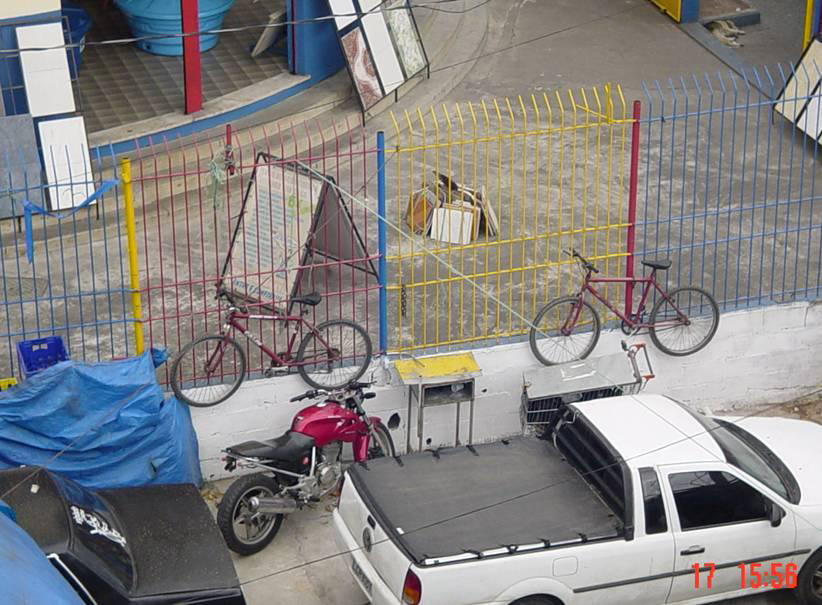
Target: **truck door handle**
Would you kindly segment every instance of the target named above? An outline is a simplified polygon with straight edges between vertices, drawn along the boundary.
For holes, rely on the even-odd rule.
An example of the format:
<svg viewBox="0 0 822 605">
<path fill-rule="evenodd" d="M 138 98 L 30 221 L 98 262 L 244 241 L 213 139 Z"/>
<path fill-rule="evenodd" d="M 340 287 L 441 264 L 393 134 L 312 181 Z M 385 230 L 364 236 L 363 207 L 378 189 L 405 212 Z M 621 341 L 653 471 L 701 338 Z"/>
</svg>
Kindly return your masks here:
<svg viewBox="0 0 822 605">
<path fill-rule="evenodd" d="M 705 552 L 705 548 L 701 546 L 696 546 L 696 545 L 688 548 L 684 550 L 680 551 L 680 555 L 684 556 L 691 555 L 700 554 Z"/>
</svg>

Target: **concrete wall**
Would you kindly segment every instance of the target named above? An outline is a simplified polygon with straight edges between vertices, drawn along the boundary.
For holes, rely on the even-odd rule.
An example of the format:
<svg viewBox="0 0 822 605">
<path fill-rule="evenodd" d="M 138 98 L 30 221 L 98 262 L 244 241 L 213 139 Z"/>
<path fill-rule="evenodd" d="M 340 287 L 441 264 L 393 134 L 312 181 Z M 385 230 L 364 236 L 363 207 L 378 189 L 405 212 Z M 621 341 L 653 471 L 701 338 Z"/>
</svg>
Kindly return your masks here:
<svg viewBox="0 0 822 605">
<path fill-rule="evenodd" d="M 655 350 L 646 336 L 626 339 L 630 342 L 647 342 L 657 377 L 647 385 L 647 392 L 667 394 L 699 409 L 709 406 L 714 410 L 726 410 L 738 405 L 759 405 L 785 401 L 815 389 L 822 380 L 822 304 L 796 303 L 723 314 L 714 340 L 699 354 L 682 358 L 668 357 Z M 245 440 L 271 438 L 287 430 L 293 417 L 307 402 L 291 404 L 287 399 L 308 389 L 298 375 L 246 382 L 231 399 L 213 408 L 191 410 L 198 435 L 204 476 L 210 479 L 226 475 L 220 462 L 220 449 Z M 472 351 L 483 373 L 475 379 L 474 442 L 488 441 L 521 431 L 519 410 L 524 371 L 541 368 L 531 355 L 527 342 Z M 396 445 L 403 450 L 407 440 L 407 428 L 411 426 L 412 443 L 416 443 L 416 417 L 408 418 L 408 388 L 397 383 L 396 375 L 377 368 L 374 375 L 388 384 L 376 388 L 378 396 L 367 402 L 369 411 L 386 421 L 394 414 L 399 414 L 400 426 L 392 432 Z M 456 431 L 454 406 L 440 406 L 426 411 L 423 437 L 432 439 L 431 446 L 453 441 Z M 621 331 L 603 333 L 594 355 L 608 355 L 620 351 Z M 467 435 L 467 405 L 461 409 L 461 437 Z"/>
<path fill-rule="evenodd" d="M 17 18 L 32 15 L 51 12 L 60 10 L 61 4 L 60 0 L 2 0 L 0 3 L 0 20 Z"/>
</svg>

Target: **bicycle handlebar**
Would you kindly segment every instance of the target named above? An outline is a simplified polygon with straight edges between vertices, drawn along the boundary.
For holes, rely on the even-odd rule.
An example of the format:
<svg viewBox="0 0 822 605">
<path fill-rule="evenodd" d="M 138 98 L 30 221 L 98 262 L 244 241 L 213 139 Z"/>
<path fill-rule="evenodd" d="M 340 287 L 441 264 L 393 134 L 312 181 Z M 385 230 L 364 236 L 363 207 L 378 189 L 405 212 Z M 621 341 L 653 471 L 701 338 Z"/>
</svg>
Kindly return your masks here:
<svg viewBox="0 0 822 605">
<path fill-rule="evenodd" d="M 586 269 L 595 273 L 599 273 L 598 269 L 584 257 L 578 253 L 575 249 L 571 249 L 570 251 L 566 250 L 565 253 L 570 255 L 575 258 L 578 259 L 585 268 Z"/>
</svg>

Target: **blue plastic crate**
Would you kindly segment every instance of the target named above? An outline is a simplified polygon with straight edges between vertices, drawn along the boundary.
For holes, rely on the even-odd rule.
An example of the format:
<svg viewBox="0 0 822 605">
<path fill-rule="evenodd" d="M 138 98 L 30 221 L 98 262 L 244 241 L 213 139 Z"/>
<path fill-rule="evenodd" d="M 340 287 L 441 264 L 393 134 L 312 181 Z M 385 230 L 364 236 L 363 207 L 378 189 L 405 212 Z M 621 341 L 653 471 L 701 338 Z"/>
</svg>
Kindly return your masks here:
<svg viewBox="0 0 822 605">
<path fill-rule="evenodd" d="M 42 338 L 23 341 L 17 343 L 18 360 L 21 376 L 25 378 L 69 358 L 61 337 L 55 336 Z"/>
</svg>

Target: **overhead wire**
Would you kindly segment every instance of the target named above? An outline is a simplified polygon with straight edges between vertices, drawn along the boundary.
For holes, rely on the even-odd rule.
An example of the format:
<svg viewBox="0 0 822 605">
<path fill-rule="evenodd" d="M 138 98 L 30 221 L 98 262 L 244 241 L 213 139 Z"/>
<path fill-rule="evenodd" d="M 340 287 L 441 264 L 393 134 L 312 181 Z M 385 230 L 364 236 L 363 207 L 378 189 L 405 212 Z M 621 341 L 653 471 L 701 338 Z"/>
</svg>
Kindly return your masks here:
<svg viewBox="0 0 822 605">
<path fill-rule="evenodd" d="M 532 490 L 502 499 L 496 502 L 441 519 L 417 528 L 404 528 L 403 536 L 444 524 L 454 520 L 503 505 L 547 490 L 572 480 L 566 479 L 538 487 Z M 687 441 L 695 441 L 699 447 L 706 449 L 695 438 L 711 433 L 719 428 L 703 429 L 690 436 L 676 426 L 683 438 L 626 458 L 621 457 L 611 463 L 581 474 L 583 477 L 613 467 L 619 467 L 622 463 L 649 455 Z M 544 336 L 540 329 L 510 306 L 434 253 L 422 245 L 422 251 L 447 268 L 458 277 L 464 280 L 511 313 L 528 326 L 535 329 Z M 363 549 L 358 548 L 336 553 L 242 582 L 242 586 L 252 583 L 334 558 L 347 555 Z M 587 358 L 574 362 L 584 365 L 593 372 L 601 376 L 613 386 L 619 386 L 616 382 L 599 369 L 593 366 Z M 784 402 L 762 407 L 732 423 L 737 424 L 748 418 L 760 415 L 784 404 Z M 376 217 L 402 237 L 410 238 L 397 224 L 384 218 Z M 376 213 L 363 202 L 338 186 L 341 191 L 355 203 L 362 206 L 369 212 Z M 655 415 L 660 415 L 634 394 L 628 396 Z M 373 544 L 390 541 L 389 537 Z"/>
<path fill-rule="evenodd" d="M 485 58 L 543 40 L 553 36 L 568 32 L 578 28 L 604 20 L 608 20 L 613 18 L 635 10 L 641 7 L 637 5 L 594 18 L 588 19 L 583 22 L 571 25 L 549 32 L 491 51 L 443 66 L 432 68 L 431 73 L 435 73 L 473 61 Z"/>
<path fill-rule="evenodd" d="M 47 467 L 72 449 L 86 437 L 99 429 L 107 422 L 118 414 L 132 399 L 136 395 L 142 391 L 148 389 L 153 388 L 153 385 L 140 385 L 132 391 L 120 401 L 116 402 L 102 417 L 98 422 L 89 427 L 52 455 L 41 464 L 36 466 L 32 472 L 0 494 L 0 501 L 34 477 L 43 470 L 49 470 Z"/>
<path fill-rule="evenodd" d="M 523 41 L 519 43 L 474 56 L 468 59 L 454 62 L 449 64 L 441 65 L 431 69 L 431 73 L 437 73 L 470 62 L 496 55 L 534 42 L 539 41 L 551 36 L 571 30 L 586 24 L 601 20 L 610 18 L 636 9 L 638 7 L 631 7 L 626 9 L 586 21 L 586 22 L 570 26 L 557 30 Z M 282 121 L 311 109 L 318 108 L 324 106 L 343 103 L 351 99 L 354 95 L 353 91 L 346 98 L 340 101 L 332 101 L 307 108 L 304 108 L 296 112 L 277 118 L 277 121 Z M 375 177 L 379 173 L 379 169 L 362 185 L 358 189 L 354 194 L 355 195 L 364 189 Z M 442 3 L 460 1 L 458 0 L 438 0 Z M 393 155 L 386 160 L 386 164 L 394 157 Z M 485 4 L 491 0 L 487 0 L 481 4 Z M 384 4 L 388 0 L 382 0 Z M 475 6 L 471 8 L 476 8 L 479 6 Z M 394 83 L 388 83 L 389 86 Z"/>
<path fill-rule="evenodd" d="M 574 480 L 570 478 L 548 484 L 478 507 L 414 528 L 403 528 L 403 536 L 439 526 L 461 518 L 498 507 L 554 488 Z M 622 462 L 629 462 L 705 435 L 708 435 L 722 427 L 718 426 L 710 429 L 703 429 L 698 433 L 685 436 L 678 440 L 616 461 L 585 472 L 577 473 L 583 478 L 610 468 L 619 468 Z M 241 582 L 241 585 L 252 584 L 273 577 L 298 570 L 302 568 L 324 562 L 335 558 L 352 554 L 363 550 L 362 546 L 334 553 L 269 573 Z M 734 421 L 727 421 L 733 424 L 739 424 L 745 420 L 759 416 L 786 403 L 782 402 L 762 407 Z M 390 537 L 372 542 L 372 546 L 390 541 Z M 807 395 L 820 394 L 821 390 Z M 798 517 L 803 518 L 800 514 L 796 513 Z"/>
<path fill-rule="evenodd" d="M 417 528 L 406 528 L 404 534 L 409 534 L 441 525 L 457 519 L 487 510 L 539 493 L 568 482 L 570 478 L 546 485 L 479 507 L 426 524 Z M 674 427 L 684 436 L 680 439 L 630 457 L 622 458 L 614 462 L 580 474 L 582 477 L 613 467 L 619 467 L 622 463 L 654 453 L 686 441 L 695 441 L 696 437 L 711 433 L 718 428 L 704 429 L 692 435 L 688 435 L 678 427 Z M 467 276 L 429 250 L 423 249 L 424 253 L 433 257 L 435 261 L 445 265 L 448 269 L 513 314 L 527 325 L 540 331 L 533 323 Z M 244 581 L 240 585 L 246 585 L 352 553 L 363 549 L 359 548 L 335 553 Z M 332 185 L 355 204 L 360 206 L 367 212 L 376 215 L 375 211 L 364 202 L 338 184 L 331 183 L 329 179 L 301 161 L 291 159 L 295 162 Z M 51 463 L 69 450 L 85 436 L 92 431 L 98 429 L 108 418 L 127 404 L 127 399 L 122 406 L 114 408 L 100 423 L 90 428 L 52 456 L 45 464 Z M 734 424 L 765 413 L 784 404 L 782 402 L 763 407 L 734 421 Z M 38 467 L 30 475 L 0 495 L 0 499 L 4 498 L 46 467 Z M 587 359 L 577 362 L 584 364 L 615 386 L 613 379 L 591 365 Z M 395 223 L 377 216 L 377 220 L 382 220 L 402 237 L 409 237 Z M 659 415 L 634 394 L 628 395 L 652 413 Z M 390 539 L 386 538 L 376 544 Z"/>
<path fill-rule="evenodd" d="M 147 36 L 104 41 L 89 41 L 85 45 L 98 46 L 121 44 L 129 44 L 143 40 L 174 37 L 182 37 L 213 33 L 217 34 L 248 30 L 253 30 L 329 20 L 342 16 L 350 16 L 359 17 L 359 14 L 336 14 L 323 17 L 261 25 L 192 32 L 184 34 Z M 566 27 L 486 53 L 431 69 L 432 74 L 473 61 L 491 56 L 560 34 L 590 23 L 610 18 L 636 9 L 638 7 L 630 7 L 604 16 L 588 20 L 584 23 Z M 406 534 L 434 527 L 468 515 L 474 514 L 544 491 L 568 481 L 563 480 L 474 509 L 412 529 L 406 529 Z M 444 265 L 458 277 L 463 279 L 490 299 L 503 307 L 527 325 L 538 330 L 531 322 L 469 277 L 460 273 L 457 269 L 429 250 L 423 249 L 424 253 L 431 255 L 435 261 Z M 673 442 L 628 458 L 621 458 L 613 463 L 581 474 L 584 475 L 601 471 L 638 457 L 648 455 L 699 436 L 711 433 L 714 429 L 705 429 L 694 435 L 686 435 L 679 427 L 674 427 L 683 435 L 682 439 Z M 354 552 L 361 549 L 353 549 L 348 551 L 333 554 L 245 581 L 243 585 L 249 584 Z M 487 4 L 491 0 L 484 0 L 478 4 L 461 10 L 449 10 L 435 8 L 431 5 L 451 3 L 460 0 L 433 0 L 427 3 L 418 3 L 411 6 L 455 14 L 466 13 Z M 104 423 L 107 417 L 98 426 L 92 427 L 54 455 L 47 463 L 51 463 L 70 449 L 84 436 Z M 355 196 L 338 185 L 332 184 L 356 204 L 362 206 L 366 211 L 376 215 L 375 211 Z M 2 50 L 0 53 L 34 50 L 50 50 L 80 46 L 77 44 L 68 44 L 59 46 L 10 50 Z M 762 414 L 784 404 L 778 403 L 763 408 L 741 418 L 737 422 Z M 582 362 L 612 384 L 616 384 L 612 379 L 583 359 Z M 387 220 L 376 217 L 404 237 L 408 237 L 397 225 Z M 651 412 L 658 415 L 635 395 L 629 395 Z M 0 498 L 1 499 L 19 487 L 20 483 L 7 490 Z M 400 7 L 381 10 L 396 10 L 405 9 L 406 5 Z M 335 101 L 318 105 L 317 107 L 340 102 Z M 307 167 L 312 173 L 317 174 L 315 170 Z M 39 473 L 40 467 L 31 474 Z M 116 407 L 113 412 L 120 410 Z"/>
<path fill-rule="evenodd" d="M 248 31 L 258 31 L 277 28 L 290 25 L 303 25 L 322 22 L 351 17 L 357 18 L 378 12 L 385 12 L 402 11 L 415 8 L 421 8 L 437 12 L 442 12 L 452 14 L 466 14 L 487 4 L 492 0 L 479 0 L 477 4 L 461 9 L 450 10 L 437 8 L 437 5 L 465 1 L 463 0 L 436 0 L 392 7 L 383 7 L 389 0 L 382 0 L 378 5 L 368 11 L 360 13 L 333 13 L 328 15 L 292 20 L 283 20 L 272 23 L 239 26 L 186 32 L 154 34 L 104 40 L 88 40 L 84 42 L 73 42 L 56 45 L 29 47 L 18 49 L 0 49 L 0 54 L 17 54 L 21 52 L 85 48 L 83 47 L 127 45 L 139 42 L 157 40 L 167 40 L 173 38 L 183 38 L 206 35 L 215 35 Z"/>
</svg>

